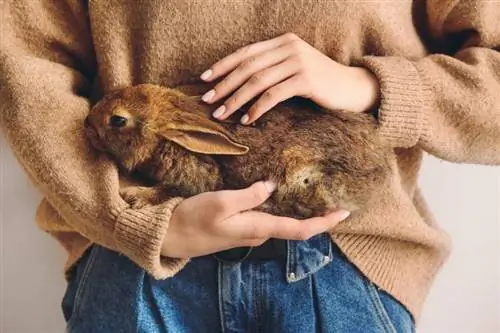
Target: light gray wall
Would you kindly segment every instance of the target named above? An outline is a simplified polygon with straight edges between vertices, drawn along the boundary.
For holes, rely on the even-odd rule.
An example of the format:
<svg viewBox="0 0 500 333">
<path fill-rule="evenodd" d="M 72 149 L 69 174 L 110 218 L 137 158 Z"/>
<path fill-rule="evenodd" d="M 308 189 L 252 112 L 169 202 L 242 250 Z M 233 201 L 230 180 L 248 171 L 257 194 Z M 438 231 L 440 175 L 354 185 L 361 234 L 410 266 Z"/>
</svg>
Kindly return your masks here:
<svg viewBox="0 0 500 333">
<path fill-rule="evenodd" d="M 454 243 L 454 252 L 437 280 L 427 303 L 419 333 L 500 333 L 500 183 L 499 168 L 457 165 L 441 162 L 433 158 L 428 158 L 423 169 L 421 183 L 431 207 L 443 226 L 452 236 Z M 0 145 L 0 182 L 1 280 L 0 333 L 55 333 L 64 331 L 60 307 L 61 298 L 65 288 L 62 277 L 64 254 L 57 244 L 47 235 L 38 230 L 33 221 L 35 210 L 39 197 L 2 141 Z"/>
</svg>

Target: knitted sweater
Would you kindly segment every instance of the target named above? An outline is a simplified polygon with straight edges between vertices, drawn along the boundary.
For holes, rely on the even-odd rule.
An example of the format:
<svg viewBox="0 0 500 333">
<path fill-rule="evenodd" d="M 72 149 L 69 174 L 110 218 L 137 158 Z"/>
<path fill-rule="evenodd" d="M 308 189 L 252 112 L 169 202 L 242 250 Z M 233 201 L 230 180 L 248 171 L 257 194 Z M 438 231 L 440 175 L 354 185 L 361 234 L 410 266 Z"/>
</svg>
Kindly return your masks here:
<svg viewBox="0 0 500 333">
<path fill-rule="evenodd" d="M 331 231 L 332 238 L 352 262 L 372 281 L 404 304 L 417 319 L 433 281 L 450 252 L 450 242 L 429 211 L 418 185 L 418 176 L 424 152 L 454 163 L 500 164 L 500 3 L 495 1 L 463 0 L 365 1 L 299 0 L 161 0 L 139 1 L 100 0 L 5 0 L 1 5 L 0 74 L 0 108 L 2 132 L 21 165 L 43 197 L 36 215 L 38 225 L 57 239 L 68 252 L 66 271 L 70 269 L 90 244 L 96 243 L 124 254 L 158 280 L 174 276 L 190 260 L 162 257 L 160 251 L 172 211 L 183 198 L 176 198 L 157 206 L 135 209 L 128 206 L 119 195 L 122 178 L 114 164 L 105 156 L 95 154 L 84 138 L 82 123 L 94 99 L 114 88 L 145 82 L 174 86 L 198 81 L 199 75 L 216 61 L 245 45 L 293 32 L 334 60 L 345 65 L 362 66 L 373 72 L 380 82 L 381 99 L 378 111 L 378 130 L 393 145 L 397 159 L 392 182 L 376 205 L 350 217 Z"/>
</svg>

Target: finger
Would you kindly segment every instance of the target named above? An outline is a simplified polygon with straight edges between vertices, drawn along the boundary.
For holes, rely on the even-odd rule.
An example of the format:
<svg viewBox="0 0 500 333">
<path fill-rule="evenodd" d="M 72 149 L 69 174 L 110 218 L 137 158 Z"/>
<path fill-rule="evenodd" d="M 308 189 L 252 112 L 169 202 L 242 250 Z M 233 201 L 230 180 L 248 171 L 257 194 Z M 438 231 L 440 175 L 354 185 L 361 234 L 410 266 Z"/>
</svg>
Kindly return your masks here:
<svg viewBox="0 0 500 333">
<path fill-rule="evenodd" d="M 228 73 L 233 70 L 246 59 L 247 59 L 261 53 L 272 49 L 293 41 L 300 40 L 300 38 L 294 34 L 288 33 L 272 39 L 248 45 L 239 49 L 235 52 L 225 57 L 214 64 L 206 71 L 201 75 L 201 79 L 205 81 L 210 82 Z"/>
<path fill-rule="evenodd" d="M 302 83 L 298 75 L 294 75 L 286 80 L 272 87 L 264 92 L 259 98 L 250 108 L 246 115 L 242 116 L 241 122 L 244 124 L 249 124 L 260 118 L 265 113 L 281 102 L 300 94 L 302 87 Z"/>
<path fill-rule="evenodd" d="M 345 211 L 337 211 L 326 216 L 309 218 L 310 219 L 301 220 L 285 217 L 275 216 L 260 212 L 250 211 L 234 216 L 242 219 L 240 237 L 249 240 L 273 238 L 292 240 L 306 240 L 316 235 L 330 230 L 347 217 L 349 213 Z"/>
<path fill-rule="evenodd" d="M 265 202 L 269 198 L 276 188 L 276 184 L 271 181 L 259 181 L 246 188 L 238 190 L 224 190 L 211 193 L 214 197 L 214 205 L 213 209 L 215 210 L 216 220 L 223 220 L 238 213 L 255 208 Z"/>
<path fill-rule="evenodd" d="M 285 231 L 282 232 L 278 229 L 276 234 L 273 235 L 273 237 L 279 238 L 283 236 L 287 237 L 290 236 L 294 236 L 296 240 L 306 240 L 314 236 L 331 230 L 350 215 L 350 212 L 344 210 L 340 210 L 335 212 L 329 213 L 328 215 L 310 218 L 301 221 L 300 228 L 296 234 L 293 229 L 288 233 Z"/>
<path fill-rule="evenodd" d="M 294 44 L 287 44 L 277 48 L 266 51 L 245 60 L 225 78 L 213 88 L 214 93 L 208 95 L 210 99 L 205 98 L 206 102 L 211 103 L 215 102 L 228 95 L 260 72 L 265 69 L 280 63 L 284 61 L 293 54 L 294 48 L 290 45 Z"/>
<path fill-rule="evenodd" d="M 293 66 L 293 64 L 285 61 L 275 66 L 267 68 L 257 73 L 253 76 L 229 98 L 225 101 L 224 106 L 223 113 L 214 113 L 214 116 L 218 116 L 218 118 L 224 120 L 251 100 L 267 89 L 270 89 L 277 84 L 291 77 L 297 72 L 298 68 Z"/>
</svg>

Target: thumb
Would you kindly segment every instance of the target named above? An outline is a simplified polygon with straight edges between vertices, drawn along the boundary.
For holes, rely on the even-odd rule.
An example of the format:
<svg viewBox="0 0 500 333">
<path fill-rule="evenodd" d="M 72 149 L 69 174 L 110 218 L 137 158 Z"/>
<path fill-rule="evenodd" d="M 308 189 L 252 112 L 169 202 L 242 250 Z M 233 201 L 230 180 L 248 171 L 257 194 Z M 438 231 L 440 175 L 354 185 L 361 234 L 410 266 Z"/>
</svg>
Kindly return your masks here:
<svg viewBox="0 0 500 333">
<path fill-rule="evenodd" d="M 224 202 L 226 207 L 230 207 L 231 212 L 227 212 L 231 215 L 243 211 L 250 210 L 264 203 L 272 194 L 276 188 L 276 183 L 269 181 L 259 181 L 246 188 L 238 190 L 229 190 L 221 191 L 221 198 Z"/>
</svg>

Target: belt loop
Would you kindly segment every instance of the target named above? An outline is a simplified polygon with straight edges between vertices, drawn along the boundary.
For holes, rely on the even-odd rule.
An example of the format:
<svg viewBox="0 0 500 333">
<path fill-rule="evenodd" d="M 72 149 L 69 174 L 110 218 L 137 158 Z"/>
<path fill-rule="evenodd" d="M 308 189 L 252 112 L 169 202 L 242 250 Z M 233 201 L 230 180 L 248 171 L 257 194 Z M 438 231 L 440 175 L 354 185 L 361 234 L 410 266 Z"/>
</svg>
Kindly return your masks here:
<svg viewBox="0 0 500 333">
<path fill-rule="evenodd" d="M 333 258 L 332 243 L 331 237 L 327 232 L 313 237 L 306 241 L 298 241 L 288 240 L 287 243 L 286 274 L 286 279 L 288 283 L 296 282 L 314 273 L 331 262 Z"/>
</svg>

